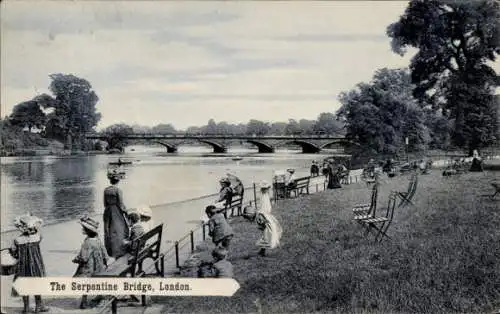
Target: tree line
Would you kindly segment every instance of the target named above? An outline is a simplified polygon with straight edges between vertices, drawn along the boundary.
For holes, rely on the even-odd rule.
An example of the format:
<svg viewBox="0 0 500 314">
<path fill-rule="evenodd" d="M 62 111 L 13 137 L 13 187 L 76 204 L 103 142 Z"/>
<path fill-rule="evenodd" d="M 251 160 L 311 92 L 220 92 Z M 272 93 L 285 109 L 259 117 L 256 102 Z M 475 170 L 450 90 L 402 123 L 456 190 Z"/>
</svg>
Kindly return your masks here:
<svg viewBox="0 0 500 314">
<path fill-rule="evenodd" d="M 490 64 L 495 61 L 500 51 L 500 5 L 496 0 L 466 1 L 432 0 L 411 0 L 402 16 L 386 28 L 393 52 L 404 56 L 408 47 L 416 48 L 417 52 L 412 58 L 408 68 L 398 69 L 383 68 L 376 71 L 371 81 L 358 83 L 353 89 L 341 93 L 338 98 L 342 106 L 335 112 L 321 113 L 316 120 L 292 120 L 273 123 L 251 119 L 248 123 L 234 124 L 209 120 L 205 126 L 193 126 L 183 130 L 176 130 L 171 123 L 161 124 L 153 127 L 119 124 L 107 127 L 103 132 L 107 137 L 111 147 L 125 145 L 121 136 L 128 133 L 197 134 L 274 135 L 345 134 L 346 138 L 376 153 L 393 154 L 405 147 L 408 140 L 408 150 L 419 150 L 427 148 L 463 148 L 470 151 L 499 143 L 498 121 L 500 98 L 494 93 L 500 82 L 499 77 Z M 2 144 L 6 128 L 28 128 L 29 133 L 34 128 L 42 129 L 43 137 L 56 139 L 64 143 L 66 147 L 84 147 L 87 143 L 83 135 L 94 131 L 102 116 L 95 109 L 99 99 L 87 80 L 72 75 L 52 74 L 49 89 L 52 94 L 43 94 L 15 106 L 11 115 L 2 121 Z"/>
<path fill-rule="evenodd" d="M 232 124 L 224 121 L 218 122 L 211 118 L 206 125 L 189 127 L 184 130 L 178 130 L 171 124 L 161 124 L 152 127 L 137 125 L 129 125 L 122 123 L 112 125 L 106 128 L 100 133 L 106 136 L 106 140 L 111 148 L 122 150 L 130 142 L 125 139 L 127 134 L 140 133 L 168 134 L 205 135 L 254 135 L 258 136 L 269 135 L 335 135 L 342 136 L 345 134 L 344 123 L 338 120 L 336 114 L 324 112 L 320 114 L 316 120 L 301 119 L 298 121 L 294 119 L 289 119 L 288 122 L 268 122 L 252 119 L 247 123 Z"/>
</svg>

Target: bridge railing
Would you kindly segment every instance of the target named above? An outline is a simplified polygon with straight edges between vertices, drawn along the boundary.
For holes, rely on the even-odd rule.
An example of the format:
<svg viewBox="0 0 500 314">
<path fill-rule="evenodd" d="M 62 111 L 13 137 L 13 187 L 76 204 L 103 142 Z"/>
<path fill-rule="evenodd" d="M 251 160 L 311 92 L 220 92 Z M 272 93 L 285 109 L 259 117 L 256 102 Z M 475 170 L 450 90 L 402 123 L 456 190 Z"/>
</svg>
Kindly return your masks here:
<svg viewBox="0 0 500 314">
<path fill-rule="evenodd" d="M 218 138 L 223 139 L 229 138 L 240 139 L 250 139 L 254 138 L 265 139 L 317 139 L 344 138 L 344 136 L 336 134 L 334 135 L 319 134 L 307 135 L 277 135 L 235 134 L 171 134 L 149 133 L 134 133 L 132 134 L 123 135 L 120 137 L 127 138 L 132 138 L 145 139 L 150 138 L 179 139 L 194 138 L 192 139 L 205 138 L 209 138 L 214 139 Z M 86 134 L 85 137 L 92 139 L 104 138 L 106 135 L 102 133 L 93 133 L 91 134 Z"/>
</svg>

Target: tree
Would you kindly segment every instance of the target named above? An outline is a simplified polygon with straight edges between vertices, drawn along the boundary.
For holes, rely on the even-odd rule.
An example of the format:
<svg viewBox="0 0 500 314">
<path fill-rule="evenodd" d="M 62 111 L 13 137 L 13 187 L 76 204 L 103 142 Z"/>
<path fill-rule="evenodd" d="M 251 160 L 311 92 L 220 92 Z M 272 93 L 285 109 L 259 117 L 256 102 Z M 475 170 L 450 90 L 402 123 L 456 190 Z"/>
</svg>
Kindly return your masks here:
<svg viewBox="0 0 500 314">
<path fill-rule="evenodd" d="M 108 144 L 108 149 L 117 149 L 123 151 L 128 144 L 128 140 L 124 137 L 129 134 L 133 134 L 133 128 L 128 125 L 121 123 L 117 124 L 114 124 L 104 129 L 102 133 L 106 136 L 106 141 Z"/>
<path fill-rule="evenodd" d="M 273 122 L 270 127 L 269 134 L 276 135 L 284 135 L 286 130 L 287 124 L 286 122 Z"/>
<path fill-rule="evenodd" d="M 99 99 L 88 81 L 73 75 L 57 74 L 53 74 L 49 76 L 52 80 L 49 89 L 56 96 L 52 100 L 45 95 L 38 100 L 44 103 L 46 107 L 55 109 L 49 116 L 49 122 L 47 125 L 47 133 L 53 137 L 63 140 L 67 143 L 67 146 L 80 145 L 84 140 L 83 135 L 93 130 L 101 118 L 101 114 L 96 111 L 96 105 Z"/>
<path fill-rule="evenodd" d="M 337 116 L 345 120 L 346 126 L 346 138 L 382 153 L 395 153 L 404 146 L 404 139 L 408 136 L 410 143 L 409 149 L 422 149 L 430 140 L 428 130 L 424 123 L 424 113 L 417 100 L 413 97 L 412 92 L 414 87 L 411 83 L 410 75 L 406 69 L 384 69 L 377 70 L 370 83 L 360 83 L 352 91 L 340 93 L 339 97 L 342 107 L 337 111 Z"/>
<path fill-rule="evenodd" d="M 213 135 L 217 134 L 217 125 L 214 119 L 210 119 L 207 124 L 206 126 L 202 127 L 202 133 L 205 135 Z"/>
<path fill-rule="evenodd" d="M 270 126 L 268 123 L 258 120 L 253 119 L 248 122 L 248 123 L 246 127 L 246 134 L 249 135 L 254 135 L 262 136 L 268 134 L 269 130 L 270 130 Z"/>
<path fill-rule="evenodd" d="M 285 135 L 298 135 L 302 134 L 303 131 L 300 126 L 298 122 L 294 119 L 289 119 L 288 123 L 285 129 Z"/>
<path fill-rule="evenodd" d="M 175 128 L 172 124 L 160 124 L 154 127 L 150 130 L 154 133 L 165 134 L 176 134 L 177 132 Z"/>
<path fill-rule="evenodd" d="M 313 128 L 314 133 L 319 134 L 323 134 L 332 135 L 341 134 L 345 133 L 343 123 L 337 119 L 336 115 L 328 112 L 324 112 L 319 115 Z"/>
<path fill-rule="evenodd" d="M 309 135 L 314 134 L 314 125 L 316 124 L 316 120 L 314 120 L 300 119 L 298 123 L 299 125 L 299 127 L 304 135 Z"/>
<path fill-rule="evenodd" d="M 40 129 L 44 128 L 46 121 L 46 116 L 36 101 L 32 100 L 30 101 L 22 102 L 14 107 L 10 119 L 12 125 L 17 125 L 23 128 L 27 126 L 30 133 L 33 127 Z"/>
<path fill-rule="evenodd" d="M 488 61 L 495 61 L 500 49 L 500 6 L 498 1 L 492 0 L 470 1 L 427 0 L 412 0 L 399 21 L 388 26 L 387 33 L 392 39 L 392 49 L 403 56 L 408 46 L 415 47 L 418 51 L 411 61 L 410 67 L 413 81 L 416 85 L 414 92 L 415 96 L 420 99 L 430 98 L 433 102 L 438 97 L 445 97 L 443 109 L 449 109 L 453 124 L 452 141 L 460 147 L 468 147 L 469 151 L 490 144 L 494 141 L 497 127 L 496 112 L 494 105 L 494 90 L 498 83 L 498 77 L 494 70 L 488 65 Z"/>
</svg>

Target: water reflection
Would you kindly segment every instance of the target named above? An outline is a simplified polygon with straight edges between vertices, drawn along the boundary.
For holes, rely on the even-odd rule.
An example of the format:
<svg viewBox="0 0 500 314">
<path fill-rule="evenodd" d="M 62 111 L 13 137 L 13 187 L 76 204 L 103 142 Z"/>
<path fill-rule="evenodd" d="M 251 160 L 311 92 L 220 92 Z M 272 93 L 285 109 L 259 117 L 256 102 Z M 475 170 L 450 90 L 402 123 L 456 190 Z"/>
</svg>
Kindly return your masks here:
<svg viewBox="0 0 500 314">
<path fill-rule="evenodd" d="M 1 224 L 3 230 L 12 224 L 14 217 L 25 212 L 30 212 L 49 222 L 53 222 L 75 218 L 85 211 L 93 211 L 96 195 L 94 182 L 96 163 L 95 158 L 58 158 L 51 159 L 35 159 L 30 161 L 24 160 L 17 162 L 2 163 L 1 169 L 2 179 L 2 203 Z"/>
<path fill-rule="evenodd" d="M 29 211 L 44 219 L 46 223 L 74 219 L 85 213 L 103 213 L 103 190 L 109 183 L 106 176 L 108 163 L 117 160 L 118 156 L 100 155 L 66 158 L 49 157 L 7 158 L 1 158 L 1 220 L 2 231 L 11 228 L 13 219 L 16 215 Z M 143 204 L 155 205 L 169 203 L 218 192 L 219 188 L 218 180 L 228 172 L 237 175 L 246 186 L 263 179 L 271 180 L 273 170 L 293 167 L 307 171 L 312 159 L 320 160 L 323 155 L 306 155 L 294 153 L 256 154 L 250 150 L 246 154 L 238 153 L 243 159 L 236 162 L 227 154 L 222 156 L 213 154 L 203 158 L 204 152 L 195 152 L 183 154 L 160 156 L 152 151 L 129 154 L 121 157 L 133 160 L 133 165 L 121 167 L 126 173 L 126 177 L 119 185 L 124 194 L 124 199 L 126 207 L 133 207 Z"/>
</svg>

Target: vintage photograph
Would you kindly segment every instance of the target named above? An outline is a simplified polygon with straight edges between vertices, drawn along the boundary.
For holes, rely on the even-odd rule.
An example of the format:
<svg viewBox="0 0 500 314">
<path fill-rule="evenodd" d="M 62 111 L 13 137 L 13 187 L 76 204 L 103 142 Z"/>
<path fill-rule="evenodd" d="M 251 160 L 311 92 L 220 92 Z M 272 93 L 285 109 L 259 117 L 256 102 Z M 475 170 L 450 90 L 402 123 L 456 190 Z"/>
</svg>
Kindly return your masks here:
<svg viewBox="0 0 500 314">
<path fill-rule="evenodd" d="M 500 61 L 500 1 L 492 0 L 314 1 L 51 1 L 1 1 L 0 219 L 1 313 L 500 313 Z M 62 278 L 49 284 L 44 294 L 32 283 L 55 277 Z M 236 290 L 224 295 L 227 281 Z M 61 294 L 66 288 L 76 294 Z"/>
</svg>

